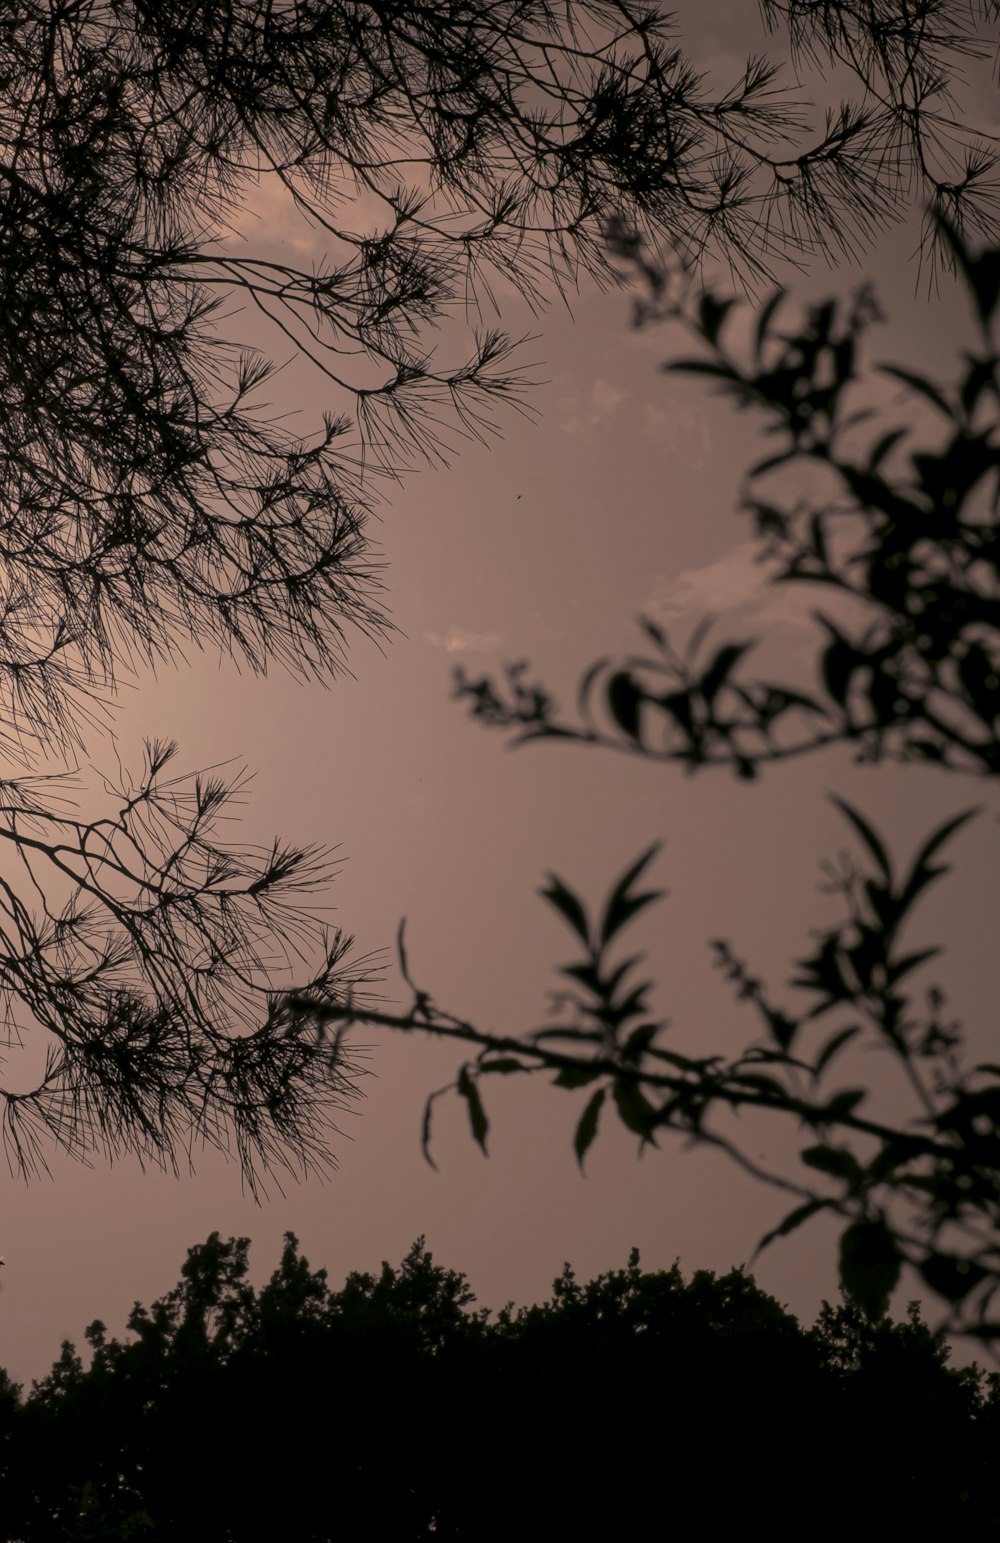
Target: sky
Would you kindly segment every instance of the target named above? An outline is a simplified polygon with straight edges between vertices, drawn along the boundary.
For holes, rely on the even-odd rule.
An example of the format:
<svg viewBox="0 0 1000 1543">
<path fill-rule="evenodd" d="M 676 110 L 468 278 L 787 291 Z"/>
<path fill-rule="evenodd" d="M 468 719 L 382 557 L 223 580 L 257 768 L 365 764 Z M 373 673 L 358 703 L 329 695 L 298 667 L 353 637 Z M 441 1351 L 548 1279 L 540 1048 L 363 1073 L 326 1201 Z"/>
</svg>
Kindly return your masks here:
<svg viewBox="0 0 1000 1543">
<path fill-rule="evenodd" d="M 632 331 L 628 296 L 587 291 L 537 320 L 535 421 L 501 414 L 502 439 L 410 475 L 373 522 L 396 634 L 383 648 L 354 639 L 349 674 L 325 688 L 274 675 L 259 680 L 203 654 L 126 689 L 114 728 L 122 760 L 137 766 L 144 736 L 176 738 L 187 768 L 235 758 L 253 771 L 239 839 L 330 843 L 343 861 L 331 893 L 332 921 L 357 935 L 359 953 L 386 949 L 388 1008 L 407 1000 L 390 964 L 399 920 L 406 917 L 411 972 L 442 1006 L 504 1033 L 538 1025 L 571 936 L 535 892 L 550 870 L 596 901 L 633 857 L 658 838 L 665 843 L 652 875 L 670 894 L 630 930 L 658 986 L 652 999 L 684 1049 L 736 1050 L 756 1028 L 712 964 L 708 939 L 723 936 L 776 989 L 831 906 L 817 890 L 818 862 L 847 844 L 829 792 L 858 803 L 900 851 L 982 793 L 932 769 L 858 769 L 838 752 L 776 769 L 751 786 L 718 772 L 689 780 L 672 769 L 556 743 L 510 750 L 449 698 L 453 665 L 483 672 L 525 657 L 564 702 L 587 663 L 638 643 L 634 617 L 650 614 L 684 635 L 707 610 L 718 614 L 720 635 L 758 635 L 772 657 L 810 663 L 802 612 L 764 587 L 737 503 L 741 473 L 758 452 L 757 427 L 696 383 L 658 368 L 682 344 L 663 329 Z M 433 1171 L 420 1156 L 420 1122 L 425 1095 L 454 1076 L 459 1056 L 450 1047 L 368 1031 L 364 1099 L 344 1114 L 333 1177 L 289 1184 L 256 1205 L 234 1165 L 209 1152 L 183 1177 L 53 1159 L 51 1180 L 4 1181 L 0 1361 L 17 1381 L 30 1382 L 97 1316 L 118 1332 L 134 1300 L 149 1301 L 175 1284 L 187 1249 L 213 1232 L 251 1237 L 254 1278 L 271 1273 L 286 1229 L 336 1284 L 350 1271 L 399 1262 L 419 1234 L 441 1264 L 466 1272 L 481 1304 L 540 1299 L 567 1260 L 582 1277 L 623 1265 L 635 1245 L 646 1268 L 725 1269 L 749 1260 L 760 1234 L 783 1214 L 783 1203 L 717 1155 L 670 1139 L 639 1158 L 635 1139 L 608 1121 L 580 1174 L 570 1144 L 582 1099 L 526 1082 L 489 1089 L 490 1157 L 472 1145 L 462 1104 L 438 1104 Z M 928 898 L 912 943 L 947 942 L 940 978 L 955 1011 L 972 1023 L 990 998 L 994 945 L 989 920 L 997 853 L 996 811 L 988 811 L 953 844 L 960 872 Z M 794 285 L 813 299 L 874 278 L 890 316 L 877 335 L 877 357 L 925 367 L 943 364 L 969 329 L 960 295 L 919 287 L 912 228 L 895 231 L 859 269 L 815 270 Z M 836 1291 L 832 1231 L 815 1223 L 757 1260 L 756 1280 L 808 1322 Z M 725 6 L 706 9 L 691 45 L 725 75 L 745 39 L 721 41 Z M 262 193 L 247 219 L 264 243 L 302 243 L 277 201 Z M 282 373 L 280 407 L 301 409 L 296 427 L 322 406 L 314 384 L 294 366 Z M 761 1150 L 780 1155 L 783 1137 L 761 1131 Z M 110 746 L 93 745 L 95 765 L 113 765 Z M 896 1306 L 918 1291 L 904 1280 Z"/>
</svg>

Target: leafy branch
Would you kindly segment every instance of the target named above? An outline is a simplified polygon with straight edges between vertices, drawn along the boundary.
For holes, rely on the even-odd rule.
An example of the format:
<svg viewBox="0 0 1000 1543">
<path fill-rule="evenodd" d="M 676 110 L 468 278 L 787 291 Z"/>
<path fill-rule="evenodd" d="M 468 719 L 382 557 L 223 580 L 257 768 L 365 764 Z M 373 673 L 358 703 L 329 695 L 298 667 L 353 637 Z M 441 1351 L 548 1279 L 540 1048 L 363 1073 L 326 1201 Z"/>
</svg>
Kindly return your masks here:
<svg viewBox="0 0 1000 1543">
<path fill-rule="evenodd" d="M 726 346 L 738 305 L 709 293 L 671 313 L 695 333 L 705 351 L 666 366 L 705 379 L 743 408 L 763 414 L 773 447 L 749 470 L 744 502 L 773 584 L 854 602 L 863 619 L 851 625 L 819 608 L 813 610 L 816 680 L 804 690 L 798 682 L 756 678 L 749 672 L 753 642 L 728 640 L 707 648 L 710 620 L 699 624 L 682 652 L 654 619 L 640 619 L 651 653 L 596 661 L 581 678 L 576 722 L 562 716 L 545 687 L 527 679 L 527 663 L 508 667 L 504 684 L 455 671 L 455 693 L 485 725 L 514 731 L 514 744 L 551 739 L 601 746 L 697 770 L 714 764 L 749 779 L 768 765 L 840 743 L 854 746 L 858 760 L 927 763 L 989 777 L 1000 773 L 1000 549 L 995 518 L 1000 489 L 1000 363 L 991 332 L 1000 302 L 1000 248 L 972 255 L 953 226 L 941 221 L 941 230 L 970 294 L 981 340 L 953 385 L 889 364 L 874 373 L 902 387 L 909 398 L 907 423 L 867 406 L 863 393 L 871 378 L 861 359 L 861 340 L 878 313 L 870 294 L 808 308 L 803 321 L 788 327 L 784 293 L 775 293 L 756 318 L 753 341 L 740 354 Z M 781 478 L 792 480 L 788 498 L 780 498 Z M 927 417 L 935 443 L 927 448 Z M 803 484 L 820 495 L 802 497 Z"/>
<path fill-rule="evenodd" d="M 989 1313 L 1000 1286 L 1000 1068 L 986 1064 L 964 1067 L 962 1028 L 943 1017 L 944 998 L 933 986 L 918 1004 L 909 981 L 939 950 L 906 951 L 902 934 L 925 889 L 948 871 L 938 854 L 975 812 L 967 811 L 946 822 L 925 841 L 905 873 L 896 875 L 882 839 L 858 811 L 838 798 L 836 803 L 862 845 L 864 861 L 829 870 L 845 914 L 798 963 L 791 987 L 807 1002 L 796 1010 L 776 1006 L 724 940 L 713 943 L 717 964 L 761 1022 L 761 1035 L 734 1058 L 689 1055 L 667 1040 L 668 1023 L 650 1015 L 648 982 L 636 975 L 642 956 L 618 957 L 619 934 L 662 893 L 638 885 L 660 847 L 647 849 L 622 875 L 593 920 L 580 897 L 554 874 L 540 893 L 571 929 L 583 955 L 559 971 L 571 984 L 555 996 L 552 1022 L 519 1037 L 491 1034 L 441 1009 L 412 980 L 400 929 L 400 964 L 414 1001 L 404 1014 L 365 1011 L 352 1002 L 312 1010 L 321 1022 L 374 1025 L 454 1039 L 477 1050 L 451 1083 L 428 1098 L 422 1140 L 428 1157 L 434 1106 L 441 1096 L 455 1092 L 466 1104 L 472 1135 L 485 1153 L 490 1124 L 482 1091 L 490 1078 L 541 1074 L 565 1092 L 588 1091 L 572 1145 L 581 1167 L 608 1110 L 645 1146 L 667 1131 L 720 1148 L 752 1175 L 794 1196 L 796 1206 L 759 1242 L 760 1249 L 824 1212 L 841 1219 L 840 1261 L 843 1284 L 870 1315 L 880 1316 L 906 1263 L 950 1306 L 947 1328 L 988 1340 L 1000 1338 L 1000 1321 Z M 806 1136 L 796 1177 L 763 1168 L 750 1154 L 729 1117 L 749 1111 L 789 1120 Z M 892 1054 L 913 1114 L 893 1122 L 868 1111 L 869 1092 L 839 1079 L 853 1054 L 872 1047 Z"/>
</svg>

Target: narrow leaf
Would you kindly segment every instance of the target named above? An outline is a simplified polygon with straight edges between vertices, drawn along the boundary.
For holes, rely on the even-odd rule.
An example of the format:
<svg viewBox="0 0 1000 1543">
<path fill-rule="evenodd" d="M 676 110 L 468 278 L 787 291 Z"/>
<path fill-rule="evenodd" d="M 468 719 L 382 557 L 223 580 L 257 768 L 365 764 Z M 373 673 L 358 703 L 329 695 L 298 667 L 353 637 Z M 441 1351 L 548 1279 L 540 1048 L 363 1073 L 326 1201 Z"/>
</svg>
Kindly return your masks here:
<svg viewBox="0 0 1000 1543">
<path fill-rule="evenodd" d="M 468 1069 L 463 1067 L 456 1084 L 458 1093 L 466 1101 L 472 1135 L 484 1154 L 487 1155 L 486 1139 L 489 1128 L 489 1124 L 476 1083 L 469 1074 Z"/>
<path fill-rule="evenodd" d="M 729 311 L 735 303 L 735 298 L 727 298 L 721 301 L 707 291 L 701 295 L 699 303 L 699 326 L 702 334 L 711 345 L 715 346 L 724 321 Z"/>
<path fill-rule="evenodd" d="M 619 727 L 632 739 L 638 742 L 641 738 L 641 708 L 646 695 L 637 685 L 633 677 L 627 672 L 622 671 L 614 674 L 609 680 L 606 693 L 609 712 Z"/>
<path fill-rule="evenodd" d="M 801 1161 L 807 1165 L 827 1174 L 853 1183 L 859 1178 L 861 1171 L 858 1163 L 853 1154 L 842 1148 L 836 1148 L 825 1145 L 817 1145 L 803 1150 L 800 1154 Z"/>
<path fill-rule="evenodd" d="M 507 1075 L 525 1071 L 529 1069 L 526 1064 L 513 1055 L 479 1062 L 480 1074 L 496 1074 Z"/>
<path fill-rule="evenodd" d="M 589 697 L 595 681 L 610 661 L 606 658 L 600 658 L 584 673 L 578 691 L 578 706 L 581 716 L 585 718 L 589 715 Z"/>
<path fill-rule="evenodd" d="M 658 841 L 645 850 L 618 879 L 605 906 L 601 937 L 602 945 L 608 941 L 625 923 L 635 910 L 661 896 L 663 892 L 650 892 L 641 899 L 641 905 L 629 911 L 623 909 L 628 901 L 630 888 L 661 849 L 663 843 Z"/>
<path fill-rule="evenodd" d="M 980 806 L 973 806 L 948 821 L 934 832 L 915 857 L 913 865 L 913 871 L 926 866 L 931 858 L 938 852 L 943 844 L 963 825 L 980 812 Z"/>
<path fill-rule="evenodd" d="M 574 1149 L 579 1166 L 583 1169 L 585 1155 L 595 1138 L 597 1131 L 600 1113 L 606 1096 L 606 1090 L 602 1088 L 597 1090 L 588 1102 L 576 1129 L 574 1137 Z"/>
<path fill-rule="evenodd" d="M 741 657 L 754 645 L 750 642 L 729 643 L 720 648 L 698 683 L 698 688 L 705 701 L 711 704 L 718 692 Z"/>
<path fill-rule="evenodd" d="M 754 347 L 755 359 L 759 364 L 764 343 L 768 333 L 768 328 L 776 310 L 784 298 L 785 292 L 782 288 L 778 288 L 763 305 L 759 314 L 755 330 Z"/>
<path fill-rule="evenodd" d="M 600 1067 L 594 1067 L 583 1064 L 575 1067 L 564 1067 L 553 1080 L 553 1085 L 566 1089 L 577 1089 L 587 1086 L 603 1074 Z"/>
<path fill-rule="evenodd" d="M 632 1063 L 641 1060 L 653 1043 L 660 1029 L 660 1025 L 654 1022 L 640 1025 L 630 1033 L 623 1046 L 621 1053 L 623 1060 Z"/>
<path fill-rule="evenodd" d="M 830 795 L 832 801 L 852 824 L 859 834 L 878 864 L 887 882 L 891 885 L 892 881 L 891 863 L 886 849 L 878 835 L 859 812 L 844 800 L 835 795 Z"/>
<path fill-rule="evenodd" d="M 438 1172 L 437 1166 L 431 1155 L 430 1150 L 433 1104 L 434 1100 L 433 1095 L 426 1100 L 423 1116 L 421 1140 L 422 1154 L 431 1168 Z"/>
<path fill-rule="evenodd" d="M 860 1026 L 855 1025 L 835 1033 L 826 1043 L 821 1050 L 813 1068 L 813 1074 L 817 1079 L 826 1067 L 845 1046 L 856 1037 L 860 1030 Z"/>
<path fill-rule="evenodd" d="M 638 624 L 661 650 L 665 647 L 667 640 L 663 628 L 651 618 L 641 615 L 638 619 Z"/>
<path fill-rule="evenodd" d="M 862 1089 L 846 1089 L 834 1095 L 823 1109 L 822 1113 L 825 1120 L 830 1123 L 848 1119 L 867 1097 L 866 1091 Z"/>
<path fill-rule="evenodd" d="M 585 908 L 573 892 L 554 874 L 548 874 L 548 887 L 537 892 L 561 913 L 570 926 L 588 947 L 590 943 L 590 925 Z"/>
<path fill-rule="evenodd" d="M 613 897 L 605 913 L 601 935 L 601 945 L 605 944 L 631 920 L 638 912 L 664 896 L 665 892 L 661 890 L 655 890 L 632 895 Z"/>
<path fill-rule="evenodd" d="M 953 416 L 951 407 L 943 395 L 930 380 L 900 367 L 887 365 L 881 365 L 880 369 L 882 373 L 897 379 L 912 390 L 924 396 L 942 413 L 949 418 Z"/>
<path fill-rule="evenodd" d="M 832 1203 L 829 1199 L 813 1199 L 793 1209 L 780 1224 L 764 1235 L 760 1240 L 754 1252 L 755 1258 L 776 1239 L 788 1235 L 821 1210 L 829 1208 Z"/>
</svg>

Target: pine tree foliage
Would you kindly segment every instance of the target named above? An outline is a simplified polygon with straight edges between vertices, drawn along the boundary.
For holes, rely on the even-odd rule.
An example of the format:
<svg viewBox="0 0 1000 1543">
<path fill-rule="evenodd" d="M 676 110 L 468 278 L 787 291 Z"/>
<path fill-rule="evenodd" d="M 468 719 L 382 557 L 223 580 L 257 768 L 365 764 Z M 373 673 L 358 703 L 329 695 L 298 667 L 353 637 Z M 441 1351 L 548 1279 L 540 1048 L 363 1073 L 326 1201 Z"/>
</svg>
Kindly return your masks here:
<svg viewBox="0 0 1000 1543">
<path fill-rule="evenodd" d="M 128 672 L 181 659 L 193 643 L 259 672 L 273 665 L 324 678 L 343 667 L 349 635 L 391 631 L 366 526 L 375 488 L 421 456 L 442 459 L 461 438 L 491 434 L 498 404 L 521 404 L 527 377 L 494 311 L 511 289 L 534 304 L 587 276 L 613 278 L 608 234 L 626 230 L 690 260 L 713 253 L 758 282 L 774 263 L 864 243 L 920 196 L 982 233 L 992 220 L 987 142 L 955 124 L 947 91 L 989 51 L 996 10 L 925 0 L 918 7 L 767 5 L 797 48 L 848 62 L 858 92 L 817 127 L 762 56 L 719 92 L 685 52 L 669 15 L 639 0 L 334 4 L 324 0 L 10 0 L 0 16 L 0 743 L 10 767 L 0 786 L 0 832 L 11 858 L 0 884 L 5 1021 L 4 1142 L 14 1169 L 32 1172 L 52 1142 L 81 1157 L 98 1148 L 171 1163 L 202 1141 L 234 1148 L 251 1173 L 285 1157 L 294 1167 L 326 1149 L 321 1112 L 352 1093 L 352 1067 L 272 992 L 294 986 L 327 1006 L 358 992 L 367 971 L 345 964 L 346 937 L 325 938 L 304 913 L 322 870 L 320 854 L 284 848 L 236 854 L 212 830 L 235 791 L 213 775 L 177 783 L 162 747 L 150 745 L 141 775 L 109 790 L 110 813 L 89 821 L 71 814 L 66 782 L 36 775 L 55 758 L 86 760 Z M 299 436 L 267 410 L 265 393 L 282 356 L 311 362 L 328 405 L 322 425 Z M 308 224 L 323 255 L 303 266 L 244 218 L 265 193 Z"/>
</svg>

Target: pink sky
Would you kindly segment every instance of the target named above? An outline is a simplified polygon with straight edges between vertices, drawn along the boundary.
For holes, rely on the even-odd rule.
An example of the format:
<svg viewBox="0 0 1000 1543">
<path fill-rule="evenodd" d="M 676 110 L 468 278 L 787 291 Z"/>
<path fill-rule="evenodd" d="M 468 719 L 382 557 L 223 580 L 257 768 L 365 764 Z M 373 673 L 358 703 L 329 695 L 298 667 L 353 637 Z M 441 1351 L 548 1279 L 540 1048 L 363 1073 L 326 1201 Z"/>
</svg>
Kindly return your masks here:
<svg viewBox="0 0 1000 1543">
<path fill-rule="evenodd" d="M 690 380 L 657 371 L 672 346 L 667 332 L 631 333 L 627 297 L 589 293 L 536 323 L 545 384 L 534 393 L 538 424 L 507 416 L 502 443 L 464 450 L 448 471 L 423 469 L 397 489 L 371 531 L 383 549 L 391 614 L 401 632 L 382 653 L 359 638 L 349 658 L 353 675 L 323 689 L 275 676 L 258 681 L 204 656 L 126 693 L 116 727 L 123 761 L 137 765 L 143 735 L 175 737 L 190 768 L 236 756 L 256 771 L 240 839 L 330 842 L 346 860 L 332 892 L 333 921 L 356 934 L 360 951 L 391 946 L 401 916 L 407 917 L 411 969 L 442 1005 L 504 1033 L 537 1025 L 571 937 L 534 893 L 550 868 L 595 900 L 640 849 L 665 838 L 654 876 L 671 894 L 632 930 L 659 985 L 654 1000 L 684 1048 L 734 1049 L 756 1030 L 712 965 L 707 939 L 723 935 L 777 988 L 813 926 L 831 917 L 816 889 L 817 860 L 845 845 L 843 826 L 823 796 L 832 789 L 863 807 L 899 849 L 984 793 L 932 769 L 861 771 L 834 754 L 776 770 L 752 787 L 718 774 L 693 780 L 625 758 L 549 744 L 510 752 L 448 699 L 453 663 L 484 670 L 525 656 L 565 701 L 581 669 L 600 654 L 634 646 L 636 613 L 656 614 L 683 633 L 706 609 L 720 613 L 720 630 L 759 630 L 782 656 L 805 647 L 794 612 L 754 590 L 749 533 L 735 512 L 738 478 L 757 450 L 756 428 Z M 435 1174 L 419 1156 L 423 1097 L 453 1074 L 458 1056 L 446 1046 L 371 1036 L 367 1098 L 345 1117 L 333 1179 L 292 1185 L 259 1208 L 242 1192 L 238 1169 L 209 1154 L 183 1179 L 53 1161 L 54 1182 L 7 1183 L 0 1249 L 7 1261 L 0 1304 L 0 1361 L 17 1380 L 44 1374 L 60 1345 L 97 1315 L 118 1331 L 131 1304 L 171 1288 L 186 1250 L 213 1230 L 252 1237 L 255 1274 L 270 1273 L 286 1228 L 333 1278 L 400 1258 L 421 1232 L 440 1262 L 466 1272 L 482 1303 L 541 1297 L 566 1259 L 583 1275 L 622 1265 L 635 1244 L 645 1266 L 725 1269 L 748 1259 L 761 1232 L 782 1214 L 782 1203 L 712 1152 L 685 1152 L 672 1140 L 637 1161 L 634 1139 L 608 1123 L 579 1176 L 570 1143 L 577 1103 L 537 1083 L 488 1089 L 493 1126 L 489 1161 L 470 1142 L 462 1105 L 438 1105 Z M 938 977 L 970 1025 L 992 995 L 990 905 L 996 868 L 997 820 L 987 813 L 954 844 L 960 872 L 929 897 L 914 946 L 944 937 L 949 951 Z M 965 324 L 960 300 L 916 295 L 911 233 L 896 232 L 869 265 L 891 316 L 875 340 L 878 357 L 926 365 L 946 360 Z M 836 1289 L 831 1231 L 815 1223 L 756 1264 L 756 1279 L 807 1320 Z M 324 404 L 316 384 L 292 368 L 281 377 L 282 405 L 303 405 L 303 432 Z M 851 287 L 860 275 L 845 270 L 800 281 L 810 296 Z M 265 204 L 268 241 L 301 239 Z M 393 969 L 383 989 L 405 1004 Z"/>
</svg>

